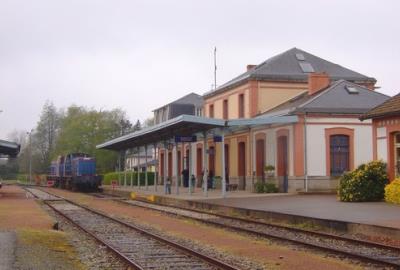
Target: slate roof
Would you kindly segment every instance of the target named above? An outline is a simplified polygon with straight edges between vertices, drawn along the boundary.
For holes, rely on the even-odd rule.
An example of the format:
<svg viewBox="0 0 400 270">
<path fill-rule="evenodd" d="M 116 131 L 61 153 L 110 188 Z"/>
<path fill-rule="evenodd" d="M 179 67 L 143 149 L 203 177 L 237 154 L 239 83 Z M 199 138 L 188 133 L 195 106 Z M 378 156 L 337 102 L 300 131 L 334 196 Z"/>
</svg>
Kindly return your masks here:
<svg viewBox="0 0 400 270">
<path fill-rule="evenodd" d="M 351 82 L 343 80 L 340 80 L 333 83 L 325 89 L 310 95 L 306 91 L 288 101 L 264 113 L 264 115 L 270 116 L 279 115 L 286 115 L 306 113 L 321 113 L 344 114 L 362 114 L 366 112 L 389 99 L 389 97 L 383 94 L 371 90 L 367 88 Z M 350 93 L 348 88 L 354 88 L 357 93 Z"/>
<path fill-rule="evenodd" d="M 383 117 L 390 116 L 400 116 L 400 93 L 396 95 L 389 99 L 385 102 L 377 106 L 370 110 L 361 117 L 361 119 L 370 119 Z"/>
<path fill-rule="evenodd" d="M 204 106 L 203 105 L 203 98 L 202 96 L 192 92 L 192 93 L 186 95 L 176 100 L 169 103 L 158 108 L 153 110 L 153 112 L 158 110 L 164 107 L 168 106 L 172 104 L 193 104 L 196 108 Z"/>
<path fill-rule="evenodd" d="M 289 50 L 270 58 L 262 63 L 222 85 L 217 88 L 216 90 L 205 93 L 203 97 L 209 97 L 239 85 L 251 79 L 263 80 L 286 81 L 292 81 L 307 82 L 309 72 L 304 72 L 299 63 L 310 63 L 314 71 L 319 73 L 323 72 L 327 73 L 332 80 L 337 80 L 342 79 L 354 82 L 376 82 L 375 78 L 366 76 L 316 56 L 297 48 L 293 48 Z M 302 56 L 305 60 L 300 60 L 298 55 Z"/>
</svg>

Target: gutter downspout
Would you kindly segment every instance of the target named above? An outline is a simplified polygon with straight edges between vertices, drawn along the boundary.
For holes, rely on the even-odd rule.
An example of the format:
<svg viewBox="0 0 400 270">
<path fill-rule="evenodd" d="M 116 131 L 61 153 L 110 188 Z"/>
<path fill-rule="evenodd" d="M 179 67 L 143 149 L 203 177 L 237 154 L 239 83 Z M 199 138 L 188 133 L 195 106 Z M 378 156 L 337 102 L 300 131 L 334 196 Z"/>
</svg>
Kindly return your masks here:
<svg viewBox="0 0 400 270">
<path fill-rule="evenodd" d="M 304 168 L 305 186 L 305 191 L 308 192 L 309 186 L 308 179 L 308 168 L 307 151 L 307 113 L 305 113 L 304 118 L 304 148 L 305 146 L 304 153 Z"/>
</svg>

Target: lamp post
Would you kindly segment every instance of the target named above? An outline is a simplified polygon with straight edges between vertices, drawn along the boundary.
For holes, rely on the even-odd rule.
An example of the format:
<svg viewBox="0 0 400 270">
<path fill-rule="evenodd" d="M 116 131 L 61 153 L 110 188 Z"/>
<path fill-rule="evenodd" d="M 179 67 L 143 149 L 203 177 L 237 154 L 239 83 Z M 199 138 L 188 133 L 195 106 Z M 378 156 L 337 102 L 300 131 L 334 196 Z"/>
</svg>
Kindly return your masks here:
<svg viewBox="0 0 400 270">
<path fill-rule="evenodd" d="M 29 135 L 29 182 L 31 185 L 32 175 L 32 146 L 31 137 L 33 130 L 33 129 L 29 132 L 26 133 Z"/>
</svg>

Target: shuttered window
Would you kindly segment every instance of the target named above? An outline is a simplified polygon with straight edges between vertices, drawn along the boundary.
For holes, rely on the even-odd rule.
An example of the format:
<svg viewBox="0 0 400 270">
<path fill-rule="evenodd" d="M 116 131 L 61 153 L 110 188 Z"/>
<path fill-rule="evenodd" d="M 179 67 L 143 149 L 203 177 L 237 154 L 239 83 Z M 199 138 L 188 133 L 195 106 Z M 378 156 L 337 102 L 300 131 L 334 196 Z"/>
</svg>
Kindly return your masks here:
<svg viewBox="0 0 400 270">
<path fill-rule="evenodd" d="M 223 119 L 227 120 L 228 118 L 228 100 L 224 100 L 223 103 Z"/>
<path fill-rule="evenodd" d="M 210 118 L 214 118 L 214 105 L 213 104 L 209 106 L 209 116 Z"/>
<path fill-rule="evenodd" d="M 244 103 L 244 94 L 240 94 L 239 97 L 239 118 L 244 118 L 244 110 L 245 112 Z"/>
</svg>

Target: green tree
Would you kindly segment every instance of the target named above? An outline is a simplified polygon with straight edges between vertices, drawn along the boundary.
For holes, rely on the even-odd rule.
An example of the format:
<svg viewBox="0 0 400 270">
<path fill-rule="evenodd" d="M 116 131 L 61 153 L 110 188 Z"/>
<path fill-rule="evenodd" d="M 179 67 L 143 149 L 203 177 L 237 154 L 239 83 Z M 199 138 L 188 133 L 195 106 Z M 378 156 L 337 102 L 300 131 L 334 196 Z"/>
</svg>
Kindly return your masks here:
<svg viewBox="0 0 400 270">
<path fill-rule="evenodd" d="M 133 126 L 132 131 L 135 132 L 133 131 L 137 131 L 141 130 L 142 126 L 141 128 L 141 124 L 140 120 L 137 120 L 136 124 Z"/>
<path fill-rule="evenodd" d="M 32 136 L 32 151 L 39 155 L 39 168 L 35 169 L 43 173 L 47 171 L 51 161 L 51 154 L 54 150 L 57 133 L 59 131 L 60 121 L 60 116 L 56 108 L 52 102 L 47 101 L 43 107 L 39 122 L 38 121 L 37 126 Z"/>
<path fill-rule="evenodd" d="M 154 117 L 150 117 L 146 119 L 145 119 L 143 124 L 143 128 L 145 128 L 150 127 L 154 125 Z"/>
<path fill-rule="evenodd" d="M 114 170 L 117 160 L 117 153 L 104 150 L 96 149 L 96 145 L 115 137 L 119 136 L 124 132 L 130 129 L 131 125 L 124 111 L 117 109 L 110 111 L 98 111 L 77 106 L 70 106 L 67 110 L 61 122 L 61 126 L 53 157 L 67 153 L 80 152 L 86 153 L 96 158 L 97 169 L 100 174 L 109 171 Z"/>
</svg>

